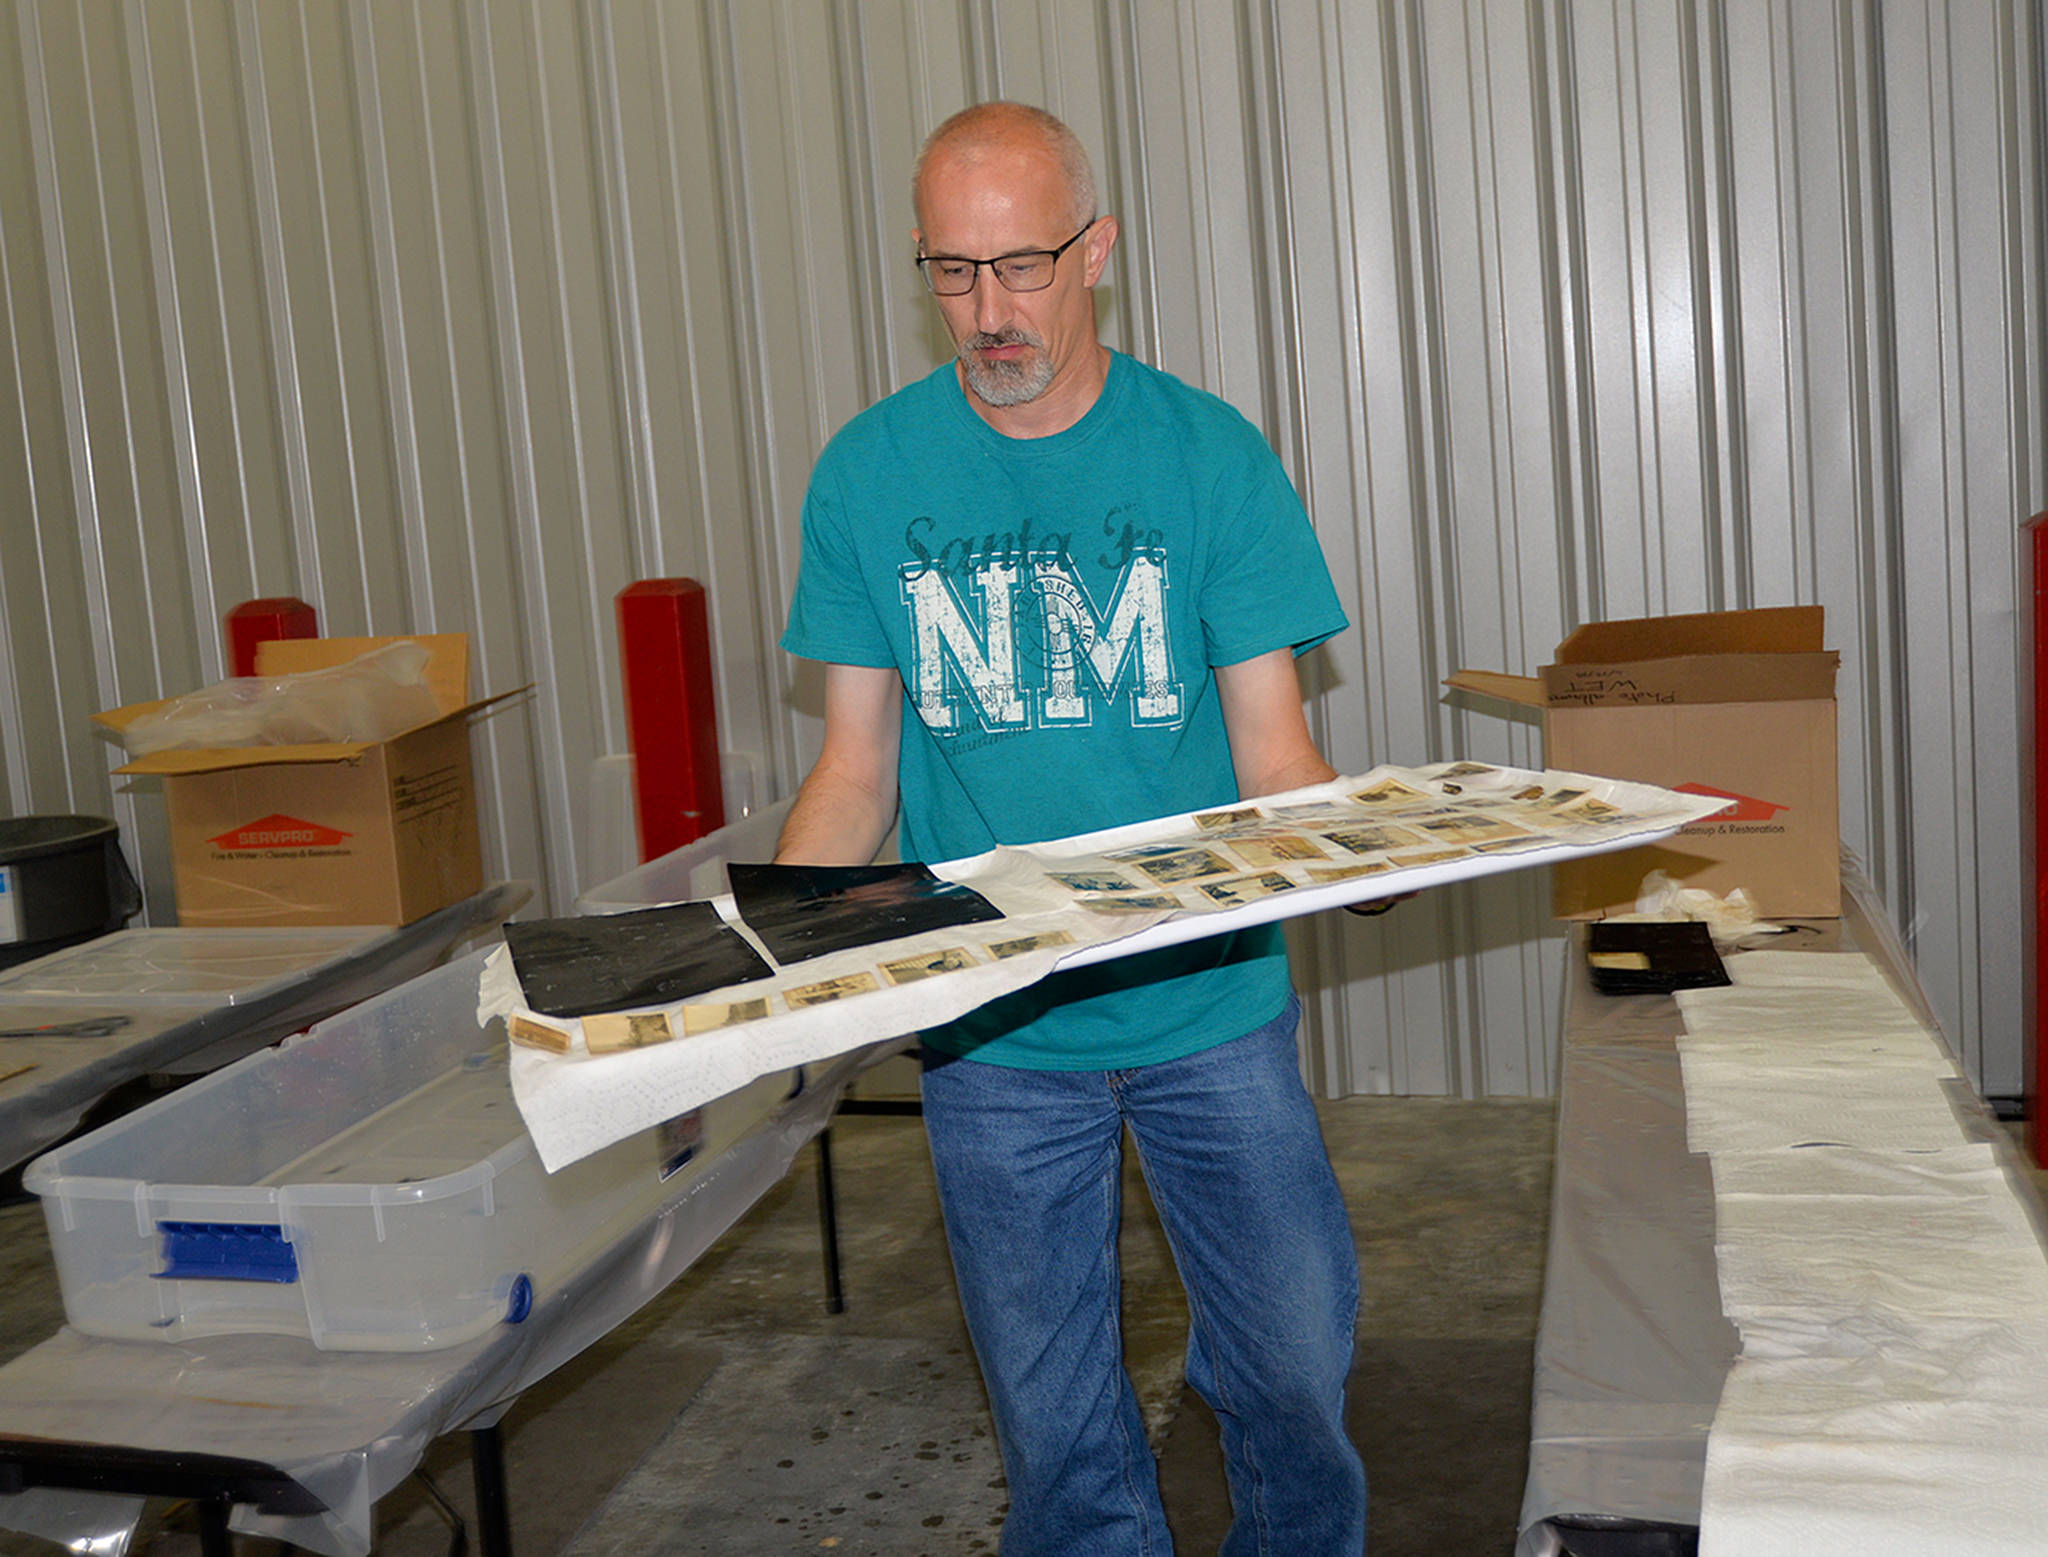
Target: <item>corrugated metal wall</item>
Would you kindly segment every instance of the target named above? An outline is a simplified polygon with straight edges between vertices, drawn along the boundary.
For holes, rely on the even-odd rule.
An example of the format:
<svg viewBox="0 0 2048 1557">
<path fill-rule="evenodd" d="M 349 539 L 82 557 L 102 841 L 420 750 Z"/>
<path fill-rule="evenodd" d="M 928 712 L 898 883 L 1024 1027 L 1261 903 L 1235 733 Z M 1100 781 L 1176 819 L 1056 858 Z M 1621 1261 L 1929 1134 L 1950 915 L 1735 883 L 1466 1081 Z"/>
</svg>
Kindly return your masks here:
<svg viewBox="0 0 2048 1557">
<path fill-rule="evenodd" d="M 593 762 L 624 747 L 611 599 L 633 577 L 689 574 L 711 587 L 725 740 L 779 794 L 799 778 L 817 742 L 817 683 L 776 653 L 808 463 L 832 428 L 945 352 L 909 263 L 907 170 L 922 131 L 963 102 L 998 94 L 1045 102 L 1084 134 L 1125 232 L 1103 300 L 1110 339 L 1230 398 L 1267 429 L 1307 496 L 1357 629 L 1315 658 L 1316 722 L 1340 767 L 1463 756 L 1535 762 L 1534 728 L 1444 696 L 1439 678 L 1460 665 L 1529 671 L 1581 620 L 1728 606 L 1822 602 L 1841 651 L 1844 830 L 1913 934 L 1924 974 L 1990 1092 L 2020 1086 L 2018 786 L 2013 750 L 2018 522 L 2047 505 L 2041 0 L 1467 0 L 1043 0 L 620 0 L 0 0 L 0 800 L 13 813 L 114 809 L 162 917 L 170 905 L 156 797 L 108 782 L 117 755 L 88 728 L 93 709 L 187 689 L 224 675 L 219 617 L 245 597 L 300 594 L 331 633 L 467 630 L 479 689 L 537 688 L 479 730 L 490 869 L 537 881 L 554 909 L 618 864 L 592 850 Z M 1298 941 L 1317 1007 L 1315 1063 L 1330 1091 L 1526 1093 L 1551 1084 L 1560 958 L 1539 880 L 1519 877 L 1423 899 L 1378 922 L 1327 916 Z"/>
</svg>

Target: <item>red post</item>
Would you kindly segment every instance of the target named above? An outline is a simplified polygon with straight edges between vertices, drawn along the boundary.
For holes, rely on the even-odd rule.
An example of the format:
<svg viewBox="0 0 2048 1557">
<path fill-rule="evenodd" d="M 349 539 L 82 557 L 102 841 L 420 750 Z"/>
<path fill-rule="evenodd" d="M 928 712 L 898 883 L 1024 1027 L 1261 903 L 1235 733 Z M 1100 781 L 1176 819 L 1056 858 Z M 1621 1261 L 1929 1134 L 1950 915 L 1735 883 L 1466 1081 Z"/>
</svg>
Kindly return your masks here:
<svg viewBox="0 0 2048 1557">
<path fill-rule="evenodd" d="M 2043 844 L 2048 838 L 2048 793 L 2044 793 L 2042 777 L 2048 770 L 2048 512 L 2027 521 L 2023 527 L 2030 560 L 2031 590 L 2023 583 L 2020 592 L 2022 609 L 2031 612 L 2025 652 L 2031 651 L 2020 675 L 2030 687 L 2019 711 L 2025 731 L 2021 746 L 2024 868 L 2029 879 L 2022 884 L 2023 910 L 2028 919 L 2022 945 L 2023 1018 L 2028 1041 L 2025 1055 L 2024 1088 L 2031 1150 L 2036 1165 L 2048 1169 L 2048 1131 L 2041 1116 L 2041 1080 L 2048 1063 L 2048 1015 L 2043 1015 L 2042 974 L 2048 967 L 2048 872 L 2044 872 Z"/>
<path fill-rule="evenodd" d="M 231 676 L 239 677 L 254 676 L 257 645 L 263 642 L 281 639 L 310 638 L 318 636 L 317 619 L 313 606 L 294 597 L 266 597 L 245 602 L 232 608 L 226 615 L 225 624 Z"/>
<path fill-rule="evenodd" d="M 643 861 L 662 855 L 724 825 L 706 595 L 701 585 L 691 579 L 649 579 L 630 584 L 616 596 L 629 741 L 633 756 L 638 833 Z"/>
</svg>

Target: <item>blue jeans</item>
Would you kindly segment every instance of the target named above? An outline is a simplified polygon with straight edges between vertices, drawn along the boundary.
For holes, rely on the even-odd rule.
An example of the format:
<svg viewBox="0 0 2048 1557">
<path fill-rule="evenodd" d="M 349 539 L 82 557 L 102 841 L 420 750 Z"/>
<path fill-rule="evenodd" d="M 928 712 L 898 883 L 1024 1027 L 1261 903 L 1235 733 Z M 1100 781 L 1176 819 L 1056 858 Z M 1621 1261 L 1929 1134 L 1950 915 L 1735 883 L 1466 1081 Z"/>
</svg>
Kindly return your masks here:
<svg viewBox="0 0 2048 1557">
<path fill-rule="evenodd" d="M 1364 1549 L 1365 1473 L 1343 1423 L 1358 1296 L 1358 1266 L 1344 1206 L 1296 1060 L 1297 1001 L 1275 1020 L 1241 1038 L 1185 1058 L 1122 1072 L 1028 1071 L 928 1054 L 922 1097 L 947 1234 L 968 1324 L 991 1400 L 1010 1494 L 1002 1557 L 1165 1557 L 1171 1552 L 1153 1457 L 1121 1352 L 1118 1234 L 1122 1129 L 1128 1124 L 1189 1299 L 1192 1320 L 1185 1374 L 1219 1418 L 1234 1513 L 1223 1557 L 1355 1557 Z"/>
</svg>

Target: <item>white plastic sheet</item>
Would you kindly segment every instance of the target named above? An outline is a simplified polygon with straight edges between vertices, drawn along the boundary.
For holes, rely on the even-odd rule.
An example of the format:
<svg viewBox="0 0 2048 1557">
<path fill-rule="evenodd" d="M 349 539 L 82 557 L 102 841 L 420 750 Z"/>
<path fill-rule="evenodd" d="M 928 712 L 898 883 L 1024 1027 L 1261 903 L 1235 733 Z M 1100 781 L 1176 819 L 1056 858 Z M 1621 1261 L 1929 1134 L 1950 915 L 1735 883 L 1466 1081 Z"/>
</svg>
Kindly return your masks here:
<svg viewBox="0 0 2048 1557">
<path fill-rule="evenodd" d="M 1709 1536 L 1729 1552 L 1842 1552 L 2035 1550 L 2044 1521 L 2021 1525 L 2014 1498 L 2035 1496 L 2040 1457 L 2025 1426 L 2012 1439 L 2026 1474 L 2002 1487 L 1985 1487 L 1976 1422 L 2005 1403 L 2048 1399 L 2033 1377 L 2036 1322 L 1901 1314 L 1867 1302 L 1831 1302 L 1827 1285 L 1782 1305 L 1743 1290 L 1740 1333 L 1721 1307 L 1716 1202 L 1780 1193 L 1787 1158 L 1854 1223 L 1945 1219 L 1980 1196 L 2001 1203 L 1966 1214 L 1997 1245 L 2041 1223 L 2007 1137 L 1957 1075 L 1914 981 L 1906 955 L 1866 877 L 1845 861 L 1843 920 L 1802 923 L 1781 951 L 1739 951 L 1728 962 L 1752 975 L 1706 999 L 1650 996 L 1602 997 L 1592 991 L 1575 934 L 1567 988 L 1556 1169 L 1533 1397 L 1531 1458 L 1517 1557 L 1557 1557 L 1563 1526 L 1603 1530 L 1603 1550 L 1622 1551 L 1629 1531 L 1700 1527 L 1712 1426 L 1717 1490 Z M 1739 1066 L 1785 1063 L 1857 1073 L 1904 1070 L 1934 1086 L 1949 1105 L 1949 1143 L 1931 1151 L 1793 1145 L 1707 1157 L 1687 1150 L 1687 1109 L 1675 1044 L 1686 1024 L 1740 1050 Z M 1779 1492 L 1824 1485 L 1824 1468 L 1844 1455 L 1895 1462 L 1894 1474 L 1946 1488 L 1952 1522 L 1938 1531 L 1903 1521 L 1897 1495 L 1842 1477 L 1836 1514 L 1792 1513 Z M 1799 1369 L 1782 1374 L 1776 1428 L 1753 1434 L 1742 1420 L 1761 1361 L 1798 1358 Z M 1785 1023 L 1772 988 L 1807 984 L 1814 1004 L 1859 1011 L 1854 1033 L 1830 1033 L 1810 1015 Z M 1867 1456 L 1857 1437 L 1891 1416 L 1927 1430 L 1925 1449 Z M 1733 1211 L 1728 1225 L 1799 1226 L 1807 1210 L 1791 1205 L 1779 1216 Z M 1831 1289 L 1837 1299 L 1884 1294 L 1861 1274 Z M 1841 1136 L 1807 1116 L 1791 1135 Z M 1944 1380 L 1957 1393 L 1946 1405 L 1925 1398 Z M 1868 1203 L 1878 1196 L 1902 1199 L 1890 1214 Z M 1739 1349 L 1747 1376 L 1734 1386 Z"/>
<path fill-rule="evenodd" d="M 485 969 L 479 992 L 479 1016 L 560 1031 L 566 1053 L 518 1048 L 510 1066 L 514 1096 L 549 1171 L 766 1073 L 943 1022 L 1063 968 L 1456 881 L 1650 842 L 1725 807 L 1725 800 L 1575 774 L 1511 769 L 1461 762 L 1416 769 L 1385 768 L 1207 812 L 1185 814 L 933 865 L 936 875 L 975 888 L 1007 916 L 974 939 L 957 927 L 820 957 L 761 980 L 662 1008 L 674 1032 L 686 1031 L 692 1006 L 713 1010 L 747 998 L 764 1002 L 760 1017 L 647 1048 L 592 1056 L 578 1020 L 540 1017 L 526 1007 L 507 955 Z M 1130 851 L 1170 846 L 1217 860 L 1179 880 L 1162 868 L 1148 878 Z M 886 965 L 952 948 L 964 950 L 960 970 L 894 984 Z M 774 963 L 724 896 L 713 900 L 723 917 Z M 803 991 L 825 985 L 864 991 L 824 1003 L 804 1003 Z M 1022 955 L 989 955 L 989 942 L 1041 941 Z M 1074 884 L 1120 877 L 1134 884 L 1127 892 Z"/>
<path fill-rule="evenodd" d="M 1742 1337 L 1708 1433 L 1699 1519 L 1702 1557 L 1805 1557 L 1814 1550 L 1878 1554 L 2048 1551 L 2048 1489 L 2039 1474 L 2048 1442 L 2048 1264 L 2033 1224 L 1988 1144 L 1969 1140 L 1940 1043 L 1862 955 L 1756 955 L 1730 959 L 1735 989 L 1688 991 L 1683 1055 L 1691 1143 L 1711 1156 L 1716 1202 L 1716 1253 L 1721 1303 Z"/>
<path fill-rule="evenodd" d="M 92 1105 L 124 1082 L 158 1070 L 188 1075 L 219 1067 L 436 965 L 461 939 L 501 924 L 531 893 L 524 883 L 500 883 L 405 926 L 375 933 L 351 950 L 303 969 L 236 1003 L 177 1007 L 145 994 L 124 1002 L 116 997 L 55 1000 L 28 995 L 15 1002 L 0 996 L 0 1119 L 0 1168 L 23 1161 L 69 1134 Z"/>
</svg>

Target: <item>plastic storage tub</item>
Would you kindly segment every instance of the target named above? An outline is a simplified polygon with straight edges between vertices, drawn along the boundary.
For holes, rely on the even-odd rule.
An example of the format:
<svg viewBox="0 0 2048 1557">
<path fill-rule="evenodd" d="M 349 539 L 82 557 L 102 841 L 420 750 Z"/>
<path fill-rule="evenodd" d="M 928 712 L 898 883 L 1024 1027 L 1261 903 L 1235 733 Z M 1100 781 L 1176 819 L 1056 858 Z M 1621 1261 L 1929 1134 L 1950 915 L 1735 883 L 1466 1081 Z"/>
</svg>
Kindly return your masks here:
<svg viewBox="0 0 2048 1557">
<path fill-rule="evenodd" d="M 795 1091 L 800 1075 L 783 1071 L 550 1175 L 543 1171 L 510 1094 L 504 1039 L 474 1018 L 481 950 L 342 1013 L 279 1049 L 266 1050 L 43 1155 L 25 1169 L 24 1185 L 42 1197 L 68 1321 L 89 1335 L 175 1341 L 222 1333 L 267 1332 L 301 1336 L 328 1350 L 423 1350 L 455 1345 L 524 1316 L 527 1307 L 683 1192 L 717 1156 Z"/>
<path fill-rule="evenodd" d="M 123 930 L 0 971 L 0 1002 L 117 1001 L 127 1007 L 160 1006 L 174 1010 L 201 1010 L 249 1003 L 325 963 L 345 957 L 374 939 L 391 934 L 386 927 L 343 927 L 228 929 L 170 927 Z"/>
<path fill-rule="evenodd" d="M 645 863 L 579 895 L 574 906 L 579 914 L 599 914 L 629 911 L 672 902 L 709 900 L 729 891 L 726 861 L 768 862 L 773 859 L 777 839 L 793 801 L 784 799 L 751 813 L 744 818 Z M 876 855 L 878 862 L 896 859 L 896 835 L 893 827 Z"/>
<path fill-rule="evenodd" d="M 640 909 L 664 903 L 709 900 L 730 890 L 725 869 L 726 861 L 769 862 L 792 801 L 781 800 L 579 894 L 573 907 L 580 914 L 602 914 Z"/>
</svg>

